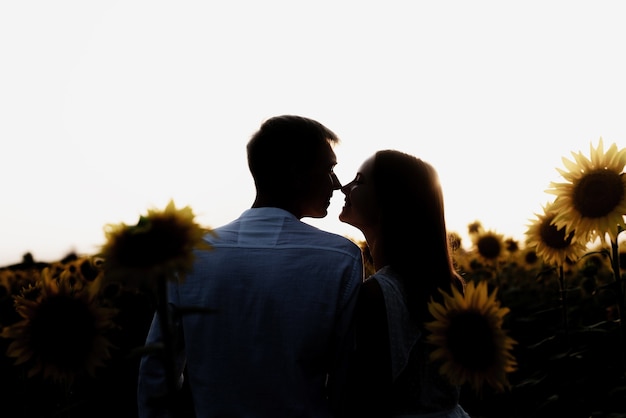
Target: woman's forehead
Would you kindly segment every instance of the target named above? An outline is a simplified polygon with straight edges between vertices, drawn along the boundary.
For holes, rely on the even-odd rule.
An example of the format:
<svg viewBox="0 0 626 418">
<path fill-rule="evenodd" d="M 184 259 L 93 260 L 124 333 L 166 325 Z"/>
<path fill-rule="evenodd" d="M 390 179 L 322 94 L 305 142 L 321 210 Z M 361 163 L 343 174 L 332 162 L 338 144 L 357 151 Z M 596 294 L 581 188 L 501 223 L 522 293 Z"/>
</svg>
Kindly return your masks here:
<svg viewBox="0 0 626 418">
<path fill-rule="evenodd" d="M 373 172 L 375 157 L 371 156 L 362 163 L 358 170 L 358 172 L 362 174 L 365 173 L 369 173 Z"/>
</svg>

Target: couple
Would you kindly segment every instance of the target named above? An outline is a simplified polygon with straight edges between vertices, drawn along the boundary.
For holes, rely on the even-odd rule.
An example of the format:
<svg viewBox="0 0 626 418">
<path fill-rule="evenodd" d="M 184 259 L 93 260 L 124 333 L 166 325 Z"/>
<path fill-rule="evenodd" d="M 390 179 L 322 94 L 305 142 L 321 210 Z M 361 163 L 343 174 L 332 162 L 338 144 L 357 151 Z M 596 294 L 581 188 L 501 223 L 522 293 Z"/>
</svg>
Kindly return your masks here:
<svg viewBox="0 0 626 418">
<path fill-rule="evenodd" d="M 437 364 L 430 364 L 421 324 L 430 319 L 426 305 L 432 296 L 437 297 L 437 288 L 463 287 L 452 266 L 445 227 L 442 195 L 435 170 L 428 163 L 394 150 L 380 151 L 363 163 L 354 180 L 342 187 L 333 170 L 337 162 L 333 148 L 339 137 L 319 122 L 299 116 L 285 115 L 267 119 L 247 144 L 248 165 L 255 182 L 256 196 L 251 209 L 205 238 L 214 250 L 197 252 L 193 271 L 182 282 L 170 284 L 168 299 L 174 307 L 207 307 L 218 311 L 211 314 L 186 313 L 176 322 L 178 383 L 187 378 L 196 417 L 390 417 L 397 416 L 468 417 L 459 405 L 459 391 L 440 378 Z M 141 358 L 138 383 L 139 417 L 180 417 L 160 401 L 168 393 L 161 359 L 154 353 Z M 346 196 L 340 219 L 364 232 L 377 273 L 363 281 L 363 260 L 360 248 L 349 239 L 318 229 L 300 221 L 303 217 L 324 218 L 334 190 L 340 189 Z M 155 316 L 146 344 L 160 341 L 159 317 Z"/>
</svg>

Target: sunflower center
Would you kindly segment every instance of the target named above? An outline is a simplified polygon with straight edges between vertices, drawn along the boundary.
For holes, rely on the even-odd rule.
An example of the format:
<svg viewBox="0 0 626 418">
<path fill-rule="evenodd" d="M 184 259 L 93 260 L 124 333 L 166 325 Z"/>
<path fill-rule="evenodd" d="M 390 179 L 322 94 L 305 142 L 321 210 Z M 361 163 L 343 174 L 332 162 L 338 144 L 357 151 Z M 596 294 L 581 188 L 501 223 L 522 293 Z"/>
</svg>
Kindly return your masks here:
<svg viewBox="0 0 626 418">
<path fill-rule="evenodd" d="M 542 223 L 540 227 L 539 234 L 542 241 L 544 243 L 549 247 L 555 249 L 560 249 L 567 248 L 571 244 L 574 234 L 572 231 L 566 238 L 565 233 L 565 228 L 556 229 L 558 228 L 550 222 L 554 219 L 554 215 L 552 217 L 545 219 Z"/>
<path fill-rule="evenodd" d="M 484 316 L 477 312 L 466 311 L 458 314 L 452 318 L 446 334 L 448 345 L 455 362 L 471 370 L 478 370 L 483 371 L 488 369 L 493 363 L 496 352 L 493 331 L 489 321 Z"/>
<path fill-rule="evenodd" d="M 31 342 L 34 353 L 39 356 L 43 364 L 52 364 L 64 370 L 78 371 L 82 368 L 90 354 L 96 332 L 95 318 L 85 301 L 63 295 L 42 299 L 36 315 L 31 319 Z"/>
<path fill-rule="evenodd" d="M 493 259 L 497 258 L 500 254 L 501 250 L 501 246 L 500 241 L 495 237 L 491 235 L 485 235 L 479 239 L 477 243 L 477 247 L 479 252 L 484 258 L 489 259 Z"/>
<path fill-rule="evenodd" d="M 602 169 L 586 174 L 578 181 L 573 190 L 573 203 L 575 208 L 580 212 L 582 216 L 590 218 L 598 218 L 608 215 L 619 203 L 624 197 L 624 186 L 622 182 L 621 175 L 609 170 Z"/>
<path fill-rule="evenodd" d="M 176 224 L 175 220 L 158 218 L 160 219 L 146 220 L 140 222 L 139 229 L 125 234 L 120 242 L 120 261 L 124 266 L 143 267 L 150 267 L 167 261 L 173 258 L 180 256 L 184 251 L 187 238 L 187 230 Z"/>
<path fill-rule="evenodd" d="M 86 258 L 80 265 L 80 271 L 83 276 L 87 281 L 91 282 L 95 280 L 100 272 L 101 271 L 88 260 Z"/>
<path fill-rule="evenodd" d="M 527 264 L 531 265 L 536 263 L 538 261 L 538 257 L 536 252 L 534 251 L 528 251 L 525 255 L 524 259 L 526 263 Z"/>
</svg>

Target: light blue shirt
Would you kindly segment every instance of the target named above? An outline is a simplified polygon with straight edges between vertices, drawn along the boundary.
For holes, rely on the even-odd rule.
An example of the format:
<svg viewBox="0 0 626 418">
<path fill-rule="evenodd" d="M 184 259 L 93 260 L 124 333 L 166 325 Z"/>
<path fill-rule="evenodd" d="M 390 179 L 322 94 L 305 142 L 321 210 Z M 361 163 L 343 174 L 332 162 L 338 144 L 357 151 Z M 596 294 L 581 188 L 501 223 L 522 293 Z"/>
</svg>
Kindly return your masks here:
<svg viewBox="0 0 626 418">
<path fill-rule="evenodd" d="M 363 277 L 361 251 L 355 243 L 338 235 L 322 231 L 299 220 L 287 211 L 275 208 L 256 208 L 245 211 L 240 218 L 215 230 L 216 236 L 207 235 L 205 239 L 213 246 L 213 250 L 197 252 L 193 272 L 178 284 L 172 283 L 169 290 L 169 302 L 177 307 L 200 307 L 216 309 L 216 314 L 184 314 L 181 324 L 185 349 L 179 353 L 177 377 L 182 376 L 182 367 L 186 366 L 197 418 L 220 417 L 330 417 L 343 389 L 347 364 L 354 350 L 353 314 L 357 293 Z M 166 391 L 160 359 L 154 355 L 143 357 L 140 365 L 138 387 L 139 417 L 169 416 L 163 411 L 154 411 L 145 406 L 149 397 Z M 151 344 L 160 339 L 159 318 L 155 317 L 145 344 Z"/>
</svg>

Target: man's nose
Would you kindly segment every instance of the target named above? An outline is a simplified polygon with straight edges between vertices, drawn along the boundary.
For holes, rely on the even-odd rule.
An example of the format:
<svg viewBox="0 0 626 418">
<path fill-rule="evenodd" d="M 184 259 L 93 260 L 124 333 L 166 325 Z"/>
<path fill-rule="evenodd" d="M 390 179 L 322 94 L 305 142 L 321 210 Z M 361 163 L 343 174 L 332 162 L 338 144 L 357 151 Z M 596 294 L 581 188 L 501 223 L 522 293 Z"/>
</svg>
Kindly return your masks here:
<svg viewBox="0 0 626 418">
<path fill-rule="evenodd" d="M 353 183 L 354 182 L 350 182 L 345 185 L 341 186 L 340 190 L 341 190 L 342 194 L 343 193 L 347 196 L 349 193 Z"/>
<path fill-rule="evenodd" d="M 342 188 L 342 186 L 338 178 L 335 173 L 332 173 L 331 176 L 332 182 L 332 186 L 333 190 L 338 190 Z"/>
</svg>

